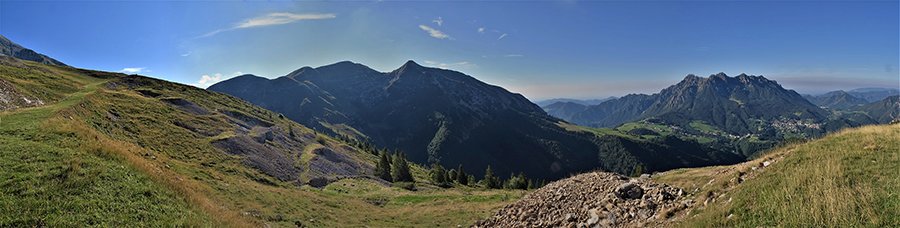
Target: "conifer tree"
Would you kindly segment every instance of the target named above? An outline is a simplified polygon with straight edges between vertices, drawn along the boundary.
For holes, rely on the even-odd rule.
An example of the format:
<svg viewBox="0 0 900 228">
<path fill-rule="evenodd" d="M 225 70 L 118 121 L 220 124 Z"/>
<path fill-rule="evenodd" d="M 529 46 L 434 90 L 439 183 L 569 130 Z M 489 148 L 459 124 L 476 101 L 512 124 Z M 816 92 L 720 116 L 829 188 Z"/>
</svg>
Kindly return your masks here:
<svg viewBox="0 0 900 228">
<path fill-rule="evenodd" d="M 448 173 L 448 182 L 455 182 L 457 181 L 457 177 L 458 173 L 455 169 L 450 169 Z"/>
<path fill-rule="evenodd" d="M 375 172 L 375 176 L 390 182 L 393 182 L 391 168 L 391 164 L 389 161 L 390 154 L 389 156 L 387 152 L 382 151 L 379 161 L 376 165 Z"/>
<path fill-rule="evenodd" d="M 445 184 L 446 182 L 446 175 L 447 175 L 445 170 L 439 163 L 435 163 L 437 164 L 434 164 L 432 170 L 430 171 L 430 175 L 433 182 L 437 185 L 441 186 Z"/>
<path fill-rule="evenodd" d="M 395 182 L 413 182 L 414 180 L 410 172 L 408 162 L 405 157 L 407 156 L 401 152 L 395 154 L 393 161 L 392 173 L 391 174 Z"/>
<path fill-rule="evenodd" d="M 501 187 L 500 180 L 495 176 L 494 175 L 490 167 L 491 166 L 488 166 L 485 172 L 484 183 L 485 183 L 485 187 L 489 189 L 497 189 Z"/>
<path fill-rule="evenodd" d="M 461 163 L 458 168 L 457 177 L 456 179 L 459 184 L 462 185 L 468 185 L 468 174 L 467 174 L 463 171 L 463 167 Z"/>
</svg>

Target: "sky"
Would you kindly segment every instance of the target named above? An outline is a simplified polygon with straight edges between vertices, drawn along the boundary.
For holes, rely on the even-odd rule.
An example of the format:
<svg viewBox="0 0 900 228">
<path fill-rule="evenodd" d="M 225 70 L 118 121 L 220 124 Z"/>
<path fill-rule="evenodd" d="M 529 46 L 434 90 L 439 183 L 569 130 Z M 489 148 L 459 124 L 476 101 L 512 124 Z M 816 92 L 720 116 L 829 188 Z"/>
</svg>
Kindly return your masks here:
<svg viewBox="0 0 900 228">
<path fill-rule="evenodd" d="M 422 65 L 456 70 L 536 101 L 553 98 L 589 99 L 638 93 L 651 94 L 678 82 L 690 73 L 705 77 L 714 73 L 762 75 L 800 93 L 812 94 L 866 87 L 900 88 L 900 2 L 896 1 L 389 1 L 175 1 L 4 1 L 0 2 L 0 34 L 21 45 L 76 67 L 149 76 L 205 88 L 213 83 L 243 74 L 277 78 L 305 66 L 317 67 L 344 61 L 360 63 L 382 72 L 392 71 L 411 59 Z"/>
</svg>

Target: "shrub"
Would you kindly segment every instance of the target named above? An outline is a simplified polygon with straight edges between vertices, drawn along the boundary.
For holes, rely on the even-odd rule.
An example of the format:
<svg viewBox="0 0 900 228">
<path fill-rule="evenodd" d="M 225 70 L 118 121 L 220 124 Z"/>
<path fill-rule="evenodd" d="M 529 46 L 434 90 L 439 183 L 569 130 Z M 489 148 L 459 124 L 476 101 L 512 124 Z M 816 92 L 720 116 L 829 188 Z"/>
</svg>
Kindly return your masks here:
<svg viewBox="0 0 900 228">
<path fill-rule="evenodd" d="M 392 184 L 394 185 L 392 186 L 412 191 L 416 191 L 415 188 L 416 187 L 415 183 L 411 182 L 396 182 Z"/>
</svg>

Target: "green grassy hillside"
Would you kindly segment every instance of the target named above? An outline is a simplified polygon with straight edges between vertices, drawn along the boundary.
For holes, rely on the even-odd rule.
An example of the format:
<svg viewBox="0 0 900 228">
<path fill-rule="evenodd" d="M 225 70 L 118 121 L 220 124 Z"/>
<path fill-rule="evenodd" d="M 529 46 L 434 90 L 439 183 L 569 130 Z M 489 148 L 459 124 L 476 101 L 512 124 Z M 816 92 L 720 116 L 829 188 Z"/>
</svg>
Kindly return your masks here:
<svg viewBox="0 0 900 228">
<path fill-rule="evenodd" d="M 699 204 L 679 226 L 685 227 L 900 227 L 900 144 L 900 124 L 887 125 L 869 126 L 844 130 L 813 142 L 778 147 L 766 155 L 753 161 L 736 165 L 674 170 L 654 177 L 655 181 L 677 186 L 692 192 L 692 198 Z"/>
<path fill-rule="evenodd" d="M 278 227 L 325 227 L 467 225 L 484 218 L 500 207 L 522 196 L 524 192 L 512 190 L 486 190 L 468 187 L 444 189 L 420 183 L 420 191 L 413 192 L 372 181 L 365 174 L 340 180 L 320 189 L 303 184 L 314 174 L 309 163 L 318 156 L 311 152 L 320 148 L 329 148 L 356 163 L 374 165 L 375 158 L 352 145 L 315 132 L 277 114 L 224 94 L 151 78 L 46 65 L 23 61 L 28 67 L 0 65 L 0 79 L 9 82 L 25 95 L 40 98 L 46 105 L 0 112 L 0 227 L 17 226 L 155 226 L 256 227 L 266 224 Z M 251 167 L 251 156 L 229 154 L 216 147 L 216 143 L 234 137 L 247 137 L 261 141 L 263 147 L 295 151 L 298 156 L 270 158 L 292 161 L 294 168 L 301 170 L 298 180 L 282 180 L 263 170 Z M 413 165 L 413 174 L 421 183 L 426 175 L 423 167 Z M 268 140 L 267 136 L 281 137 L 289 133 L 294 140 Z M 270 134 L 262 130 L 284 131 Z"/>
</svg>

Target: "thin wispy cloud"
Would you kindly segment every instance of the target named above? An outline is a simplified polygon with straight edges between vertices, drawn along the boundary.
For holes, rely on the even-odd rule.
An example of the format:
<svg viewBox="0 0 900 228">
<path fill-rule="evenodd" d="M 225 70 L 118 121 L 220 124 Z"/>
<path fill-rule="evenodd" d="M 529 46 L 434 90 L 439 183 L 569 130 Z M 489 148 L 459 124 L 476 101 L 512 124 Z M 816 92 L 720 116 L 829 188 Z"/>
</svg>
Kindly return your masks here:
<svg viewBox="0 0 900 228">
<path fill-rule="evenodd" d="M 437 23 L 440 26 L 442 26 L 442 23 L 443 21 L 441 17 L 438 17 L 438 18 L 432 21 L 433 22 Z"/>
<path fill-rule="evenodd" d="M 183 54 L 180 56 L 184 57 L 188 56 L 193 53 L 191 52 L 193 51 L 186 53 L 187 54 Z"/>
<path fill-rule="evenodd" d="M 484 34 L 484 32 L 485 28 L 478 28 L 477 32 L 483 34 Z"/>
<path fill-rule="evenodd" d="M 307 20 L 328 19 L 335 18 L 336 14 L 302 14 L 280 13 L 271 13 L 266 15 L 245 20 L 244 22 L 238 23 L 229 28 L 212 31 L 200 37 L 207 37 L 212 36 L 218 33 L 238 29 L 257 27 L 264 26 L 286 24 L 302 20 Z"/>
<path fill-rule="evenodd" d="M 119 72 L 128 73 L 133 73 L 131 74 L 138 73 L 147 72 L 151 72 L 150 70 L 146 70 L 146 67 L 141 67 L 137 68 L 125 68 Z"/>
<path fill-rule="evenodd" d="M 436 30 L 424 25 L 420 25 L 419 27 L 423 30 L 427 31 L 428 32 L 430 36 L 440 39 L 446 39 L 444 38 L 451 39 L 452 41 L 453 38 L 446 34 L 438 30 Z"/>
<path fill-rule="evenodd" d="M 503 56 L 505 57 L 523 57 L 523 55 L 517 54 L 509 54 L 507 55 Z"/>
<path fill-rule="evenodd" d="M 500 37 L 496 38 L 499 40 L 505 37 L 506 36 L 508 35 L 504 33 L 504 35 L 503 33 Z"/>
<path fill-rule="evenodd" d="M 442 69 L 446 69 L 449 67 L 461 67 L 465 68 L 472 67 L 477 67 L 477 65 L 475 64 L 471 64 L 467 62 L 449 63 L 451 64 L 444 63 L 440 63 L 432 61 L 424 61 L 426 64 L 432 67 L 436 67 Z"/>
</svg>

